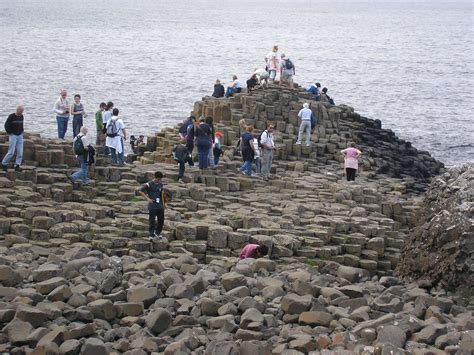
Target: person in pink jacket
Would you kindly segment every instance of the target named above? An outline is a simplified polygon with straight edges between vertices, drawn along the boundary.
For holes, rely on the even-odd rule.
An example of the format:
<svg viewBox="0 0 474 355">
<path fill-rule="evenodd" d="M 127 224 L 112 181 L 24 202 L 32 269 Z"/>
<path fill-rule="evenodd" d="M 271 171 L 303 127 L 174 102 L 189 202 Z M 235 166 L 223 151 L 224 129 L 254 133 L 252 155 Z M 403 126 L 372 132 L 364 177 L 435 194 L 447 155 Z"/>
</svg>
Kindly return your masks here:
<svg viewBox="0 0 474 355">
<path fill-rule="evenodd" d="M 268 247 L 264 245 L 254 244 L 248 244 L 242 249 L 240 253 L 239 260 L 242 260 L 248 258 L 259 258 L 264 256 L 268 254 Z"/>
<path fill-rule="evenodd" d="M 341 154 L 343 154 L 344 158 L 344 165 L 346 172 L 347 181 L 355 181 L 355 176 L 358 169 L 358 159 L 362 153 L 361 151 L 355 148 L 355 143 L 351 142 L 348 144 L 348 148 L 341 150 Z"/>
</svg>

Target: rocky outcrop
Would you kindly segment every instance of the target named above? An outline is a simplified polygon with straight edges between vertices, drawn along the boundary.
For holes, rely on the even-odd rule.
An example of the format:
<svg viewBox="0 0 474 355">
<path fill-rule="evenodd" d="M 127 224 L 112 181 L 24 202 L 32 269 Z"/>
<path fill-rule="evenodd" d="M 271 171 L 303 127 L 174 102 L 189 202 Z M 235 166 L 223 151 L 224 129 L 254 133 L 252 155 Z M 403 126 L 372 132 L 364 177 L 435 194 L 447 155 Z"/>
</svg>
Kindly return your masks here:
<svg viewBox="0 0 474 355">
<path fill-rule="evenodd" d="M 397 274 L 424 281 L 428 285 L 439 285 L 445 289 L 472 295 L 474 290 L 474 164 L 467 164 L 460 167 L 454 168 L 434 179 L 430 188 L 426 193 L 417 218 L 417 226 L 409 235 L 402 253 L 402 262 L 398 265 Z"/>
<path fill-rule="evenodd" d="M 0 173 L 0 353 L 23 354 L 258 354 L 326 354 L 329 350 L 341 353 L 468 353 L 473 350 L 474 329 L 472 304 L 422 282 L 406 283 L 393 275 L 406 240 L 421 208 L 419 193 L 427 187 L 427 177 L 437 173 L 442 165 L 413 150 L 413 165 L 405 166 L 393 154 L 380 159 L 377 152 L 403 151 L 405 144 L 376 127 L 371 134 L 379 134 L 378 140 L 356 138 L 364 121 L 354 116 L 352 108 L 312 103 L 321 120 L 312 147 L 294 145 L 296 128 L 295 113 L 307 98 L 303 92 L 274 89 L 239 95 L 229 100 L 204 99 L 194 106 L 195 115 L 212 115 L 224 135 L 225 155 L 215 172 L 200 172 L 195 168 L 187 168 L 183 182 L 176 182 L 177 168 L 169 153 L 177 140 L 177 127 L 166 129 L 148 138 L 148 151 L 131 166 L 111 167 L 103 156 L 98 158 L 94 173 L 97 181 L 93 186 L 72 186 L 65 175 L 75 165 L 70 143 L 43 139 L 33 134 L 26 135 L 26 164 L 22 172 Z M 237 169 L 241 163 L 233 148 L 238 135 L 237 122 L 244 117 L 261 130 L 266 119 L 276 122 L 278 151 L 270 181 L 242 176 Z M 147 204 L 135 196 L 135 190 L 157 170 L 165 172 L 165 183 L 175 196 L 167 208 L 163 240 L 150 242 L 147 237 Z M 356 183 L 344 182 L 338 151 L 354 138 L 366 153 Z M 237 261 L 239 250 L 249 241 L 268 245 L 270 257 Z M 387 161 L 392 177 L 378 172 Z M 0 150 L 6 150 L 6 135 L 0 135 Z"/>
</svg>

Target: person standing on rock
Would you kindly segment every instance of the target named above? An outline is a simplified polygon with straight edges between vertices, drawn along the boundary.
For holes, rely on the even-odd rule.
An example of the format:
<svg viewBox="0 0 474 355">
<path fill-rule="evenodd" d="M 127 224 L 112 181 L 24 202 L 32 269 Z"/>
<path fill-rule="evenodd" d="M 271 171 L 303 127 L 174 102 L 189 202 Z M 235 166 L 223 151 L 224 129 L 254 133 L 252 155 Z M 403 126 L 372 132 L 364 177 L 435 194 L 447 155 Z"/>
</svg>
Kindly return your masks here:
<svg viewBox="0 0 474 355">
<path fill-rule="evenodd" d="M 240 171 L 244 174 L 248 176 L 252 176 L 252 163 L 254 159 L 255 150 L 253 142 L 254 138 L 253 134 L 252 134 L 254 127 L 250 125 L 246 127 L 246 131 L 242 135 L 240 139 L 240 145 L 242 154 L 243 162 L 242 166 L 240 167 Z"/>
<path fill-rule="evenodd" d="M 203 117 L 199 121 L 199 123 L 195 122 L 195 138 L 196 144 L 198 151 L 198 155 L 199 169 L 202 171 L 209 167 L 209 152 L 212 146 L 212 130 L 210 126 L 206 123 Z"/>
<path fill-rule="evenodd" d="M 15 167 L 15 171 L 19 171 L 22 169 L 20 167 L 22 162 L 23 156 L 23 143 L 24 121 L 23 113 L 25 108 L 20 104 L 16 109 L 15 113 L 10 114 L 7 119 L 4 126 L 5 130 L 9 136 L 9 145 L 7 154 L 4 157 L 1 164 L 2 166 L 2 170 L 7 171 L 8 169 L 8 165 L 16 152 Z"/>
<path fill-rule="evenodd" d="M 271 167 L 273 158 L 273 154 L 275 147 L 273 137 L 274 124 L 267 123 L 267 127 L 265 131 L 261 135 L 260 141 L 261 149 L 261 172 L 265 181 L 269 180 Z"/>
<path fill-rule="evenodd" d="M 355 148 L 355 142 L 350 142 L 347 149 L 341 150 L 341 154 L 343 154 L 344 158 L 344 166 L 346 171 L 346 175 L 347 181 L 355 181 L 356 173 L 358 169 L 358 159 L 362 153 L 361 151 Z"/>
<path fill-rule="evenodd" d="M 154 179 L 144 184 L 138 192 L 148 203 L 149 219 L 149 237 L 152 241 L 155 238 L 162 238 L 161 234 L 164 224 L 164 211 L 166 199 L 165 198 L 165 190 L 162 182 L 163 174 L 158 170 L 154 175 Z"/>
<path fill-rule="evenodd" d="M 103 114 L 105 110 L 106 106 L 106 103 L 102 102 L 99 106 L 99 110 L 95 112 L 96 129 L 97 133 L 96 140 L 96 147 L 103 146 L 105 145 L 105 135 L 103 131 Z"/>
<path fill-rule="evenodd" d="M 303 134 L 306 134 L 306 146 L 310 147 L 311 133 L 311 118 L 312 112 L 310 108 L 309 110 L 309 104 L 304 102 L 303 107 L 299 112 L 297 116 L 301 119 L 301 123 L 299 129 L 298 138 L 296 144 L 301 145 Z"/>
<path fill-rule="evenodd" d="M 205 118 L 205 123 L 210 127 L 211 131 L 210 137 L 211 139 L 211 147 L 209 150 L 209 165 L 212 170 L 215 170 L 215 161 L 214 154 L 215 134 L 215 129 L 213 123 L 213 118 L 209 116 Z"/>
<path fill-rule="evenodd" d="M 87 136 L 88 131 L 86 127 L 82 126 L 78 135 L 74 138 L 73 145 L 74 152 L 78 161 L 81 169 L 69 176 L 69 178 L 73 184 L 79 179 L 82 179 L 82 185 L 89 185 L 88 177 L 88 173 L 89 163 L 88 161 L 90 141 L 88 134 Z"/>
<path fill-rule="evenodd" d="M 108 122 L 112 116 L 112 111 L 114 107 L 114 103 L 110 101 L 106 103 L 106 106 L 102 116 L 103 129 L 104 137 L 106 137 L 106 127 Z M 106 155 L 106 156 L 110 154 L 110 150 L 105 143 L 106 143 L 106 138 L 104 138 L 104 155 Z"/>
<path fill-rule="evenodd" d="M 58 131 L 58 138 L 64 139 L 65 135 L 67 131 L 69 118 L 70 114 L 70 103 L 67 97 L 67 92 L 64 88 L 60 93 L 60 97 L 56 101 L 54 105 L 53 110 L 56 114 L 57 127 Z"/>
<path fill-rule="evenodd" d="M 277 71 L 279 71 L 280 67 L 280 56 L 278 52 L 278 46 L 274 45 L 271 52 L 265 57 L 266 67 L 267 70 L 269 74 L 270 83 L 271 83 L 276 79 Z"/>
<path fill-rule="evenodd" d="M 87 115 L 81 102 L 81 97 L 79 94 L 75 94 L 74 97 L 74 102 L 71 106 L 71 115 L 73 115 L 73 138 L 74 138 L 78 135 L 80 130 L 83 125 L 83 118 L 87 117 Z"/>
<path fill-rule="evenodd" d="M 124 123 L 122 119 L 117 116 L 119 116 L 119 112 L 118 108 L 114 108 L 112 113 L 112 117 L 108 120 L 106 128 L 106 146 L 110 148 L 112 160 L 112 164 L 114 165 L 125 166 L 124 157 L 124 143 L 127 139 L 127 137 Z"/>
<path fill-rule="evenodd" d="M 189 166 L 194 166 L 194 162 L 193 160 L 192 153 L 194 149 L 194 140 L 195 132 L 194 124 L 196 120 L 195 116 L 190 116 L 189 118 L 184 121 L 182 126 L 180 127 L 179 132 L 180 139 L 184 142 L 189 153 L 189 157 L 187 163 L 188 161 Z"/>
<path fill-rule="evenodd" d="M 294 89 L 293 77 L 295 74 L 295 67 L 291 60 L 284 54 L 282 54 L 282 58 L 280 68 L 280 81 L 279 85 L 282 86 L 283 83 L 287 84 L 290 89 Z"/>
<path fill-rule="evenodd" d="M 184 177 L 185 168 L 185 164 L 188 162 L 189 158 L 189 153 L 185 145 L 181 143 L 179 143 L 173 148 L 172 153 L 174 159 L 179 165 L 178 179 L 177 177 L 178 182 L 182 181 L 183 175 Z"/>
<path fill-rule="evenodd" d="M 254 259 L 262 257 L 268 254 L 268 247 L 264 245 L 254 244 L 247 244 L 241 251 L 239 256 L 239 260 L 241 260 L 249 258 L 254 258 Z"/>
</svg>

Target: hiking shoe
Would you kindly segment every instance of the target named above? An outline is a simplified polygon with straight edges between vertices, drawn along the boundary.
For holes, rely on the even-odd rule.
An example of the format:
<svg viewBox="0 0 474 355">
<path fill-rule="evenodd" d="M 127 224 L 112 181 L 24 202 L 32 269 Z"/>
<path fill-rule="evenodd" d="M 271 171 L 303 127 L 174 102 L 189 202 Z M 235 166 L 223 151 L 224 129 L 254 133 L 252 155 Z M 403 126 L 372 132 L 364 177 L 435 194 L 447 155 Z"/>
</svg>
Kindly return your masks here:
<svg viewBox="0 0 474 355">
<path fill-rule="evenodd" d="M 20 166 L 19 165 L 15 165 L 14 170 L 18 172 L 21 172 L 22 170 Z"/>
<path fill-rule="evenodd" d="M 155 232 L 153 236 L 154 236 L 155 239 L 163 239 L 164 238 L 160 233 L 159 235 Z"/>
<path fill-rule="evenodd" d="M 1 167 L 3 171 L 7 172 L 8 170 L 8 169 L 7 165 L 3 165 L 2 163 Z"/>
<path fill-rule="evenodd" d="M 297 145 L 301 145 L 301 142 L 296 141 L 298 142 L 294 143 Z"/>
</svg>

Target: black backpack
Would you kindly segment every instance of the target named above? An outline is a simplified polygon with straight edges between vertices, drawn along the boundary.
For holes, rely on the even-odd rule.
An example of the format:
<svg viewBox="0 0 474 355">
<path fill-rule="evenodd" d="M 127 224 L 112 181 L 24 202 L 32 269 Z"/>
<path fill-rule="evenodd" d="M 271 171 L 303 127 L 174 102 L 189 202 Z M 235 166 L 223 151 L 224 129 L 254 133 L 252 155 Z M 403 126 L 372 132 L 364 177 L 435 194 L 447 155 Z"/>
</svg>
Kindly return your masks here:
<svg viewBox="0 0 474 355">
<path fill-rule="evenodd" d="M 263 133 L 266 132 L 267 132 L 267 138 L 268 136 L 268 132 L 269 131 L 265 130 L 257 137 L 258 145 L 259 148 L 263 148 L 262 144 L 261 143 L 261 138 Z"/>
<path fill-rule="evenodd" d="M 119 131 L 116 124 L 117 120 L 115 120 L 111 119 L 111 120 L 107 126 L 106 131 L 106 133 L 107 137 L 111 137 L 112 138 L 117 136 Z"/>
<path fill-rule="evenodd" d="M 81 136 L 77 135 L 74 141 L 73 147 L 75 155 L 83 155 L 85 151 Z"/>
<path fill-rule="evenodd" d="M 294 68 L 294 66 L 291 60 L 289 58 L 285 60 L 285 68 L 288 70 L 290 70 Z"/>
</svg>

